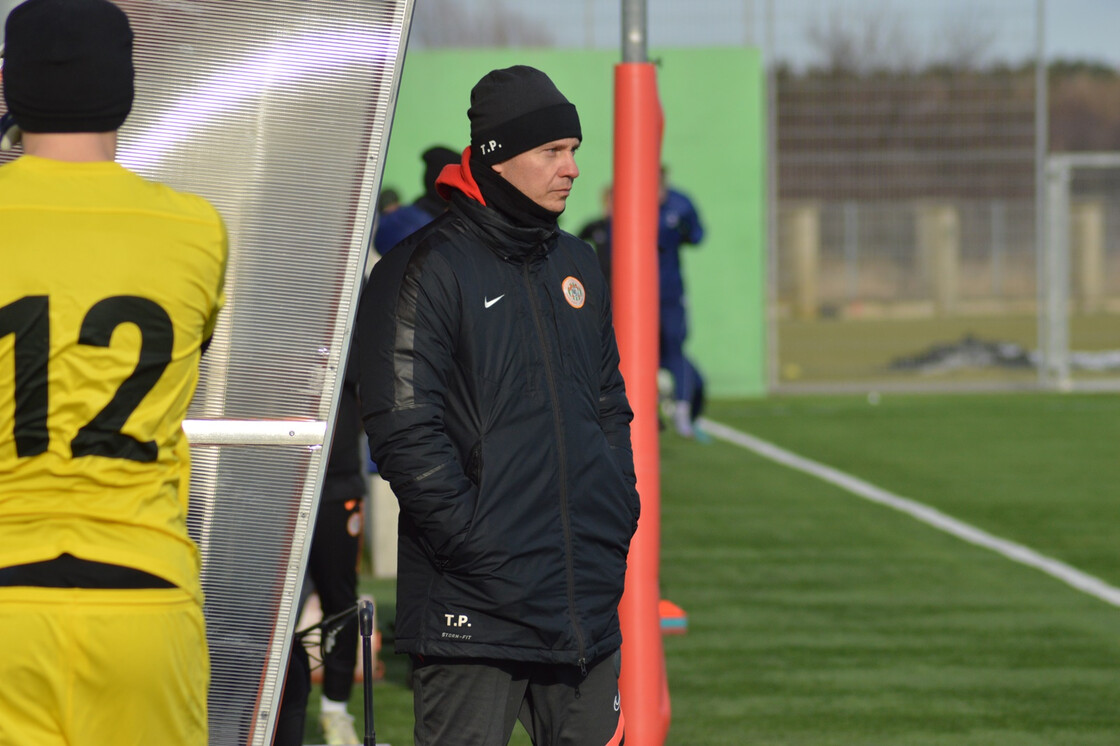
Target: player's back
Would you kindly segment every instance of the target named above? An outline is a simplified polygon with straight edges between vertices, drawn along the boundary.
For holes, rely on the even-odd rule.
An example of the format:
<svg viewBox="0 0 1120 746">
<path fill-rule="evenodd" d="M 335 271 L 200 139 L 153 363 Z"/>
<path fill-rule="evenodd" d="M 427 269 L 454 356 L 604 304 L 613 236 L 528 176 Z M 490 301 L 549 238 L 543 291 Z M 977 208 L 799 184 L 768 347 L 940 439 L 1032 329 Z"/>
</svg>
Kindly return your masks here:
<svg viewBox="0 0 1120 746">
<path fill-rule="evenodd" d="M 220 217 L 206 201 L 145 180 L 112 162 L 72 163 L 25 156 L 0 168 L 0 409 L 0 567 L 44 560 L 66 552 L 85 559 L 137 567 L 197 593 L 197 550 L 186 534 L 185 519 L 189 485 L 189 449 L 180 427 L 197 384 L 200 347 L 212 332 L 222 296 L 227 245 Z"/>
</svg>

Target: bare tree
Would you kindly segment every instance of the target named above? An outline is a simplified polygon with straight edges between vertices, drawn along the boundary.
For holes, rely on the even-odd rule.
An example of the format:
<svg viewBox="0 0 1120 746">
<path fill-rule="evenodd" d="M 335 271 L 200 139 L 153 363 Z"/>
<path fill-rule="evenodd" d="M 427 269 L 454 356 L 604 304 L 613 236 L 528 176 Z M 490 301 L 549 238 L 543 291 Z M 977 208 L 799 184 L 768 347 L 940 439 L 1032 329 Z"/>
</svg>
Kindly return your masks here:
<svg viewBox="0 0 1120 746">
<path fill-rule="evenodd" d="M 493 0 L 465 3 L 460 0 L 421 0 L 415 3 L 409 43 L 423 48 L 466 47 L 531 47 L 552 46 L 554 42 L 547 29 L 537 23 L 532 22 L 500 0 Z"/>
<path fill-rule="evenodd" d="M 997 31 L 980 17 L 973 5 L 971 12 L 957 13 L 946 16 L 939 35 L 942 46 L 939 52 L 935 51 L 933 55 L 940 65 L 955 70 L 979 70 L 986 63 L 998 37 Z"/>
<path fill-rule="evenodd" d="M 903 16 L 885 2 L 854 11 L 834 5 L 827 14 L 811 17 L 806 32 L 807 39 L 820 56 L 819 66 L 829 72 L 847 74 L 864 74 L 883 71 L 901 72 L 915 69 L 919 55 Z"/>
<path fill-rule="evenodd" d="M 916 73 L 922 68 L 934 67 L 956 71 L 977 70 L 987 62 L 998 36 L 997 31 L 979 15 L 975 8 L 966 12 L 955 10 L 947 13 L 942 23 L 933 33 L 924 35 L 918 29 L 912 11 L 901 11 L 887 0 L 859 7 L 832 5 L 828 12 L 813 16 L 806 27 L 806 38 L 818 57 L 817 69 L 840 74 L 863 75 L 880 72 L 901 73 Z"/>
</svg>

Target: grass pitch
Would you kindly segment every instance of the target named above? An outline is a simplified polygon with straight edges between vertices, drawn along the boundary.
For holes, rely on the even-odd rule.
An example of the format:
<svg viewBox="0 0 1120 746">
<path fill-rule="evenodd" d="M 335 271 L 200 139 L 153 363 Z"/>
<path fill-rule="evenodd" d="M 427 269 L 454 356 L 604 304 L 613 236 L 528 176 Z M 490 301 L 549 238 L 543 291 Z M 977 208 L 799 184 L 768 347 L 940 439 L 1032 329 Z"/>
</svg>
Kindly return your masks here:
<svg viewBox="0 0 1120 746">
<path fill-rule="evenodd" d="M 1033 315 L 998 315 L 903 318 L 825 319 L 813 321 L 780 321 L 776 329 L 779 383 L 794 390 L 799 385 L 865 384 L 950 387 L 955 385 L 1000 384 L 1007 386 L 1025 386 L 1037 383 L 1038 373 L 1034 367 L 1014 368 L 1000 367 L 951 369 L 929 372 L 896 369 L 891 365 L 896 361 L 925 353 L 935 346 L 957 344 L 969 336 L 987 342 L 1010 342 L 1027 351 L 1038 350 L 1038 321 Z M 1120 349 L 1120 321 L 1112 314 L 1074 314 L 1070 320 L 1070 346 L 1072 351 L 1093 352 Z M 1091 372 L 1073 370 L 1074 378 L 1083 381 L 1116 380 L 1117 371 Z"/>
<path fill-rule="evenodd" d="M 1120 610 L 1061 582 L 799 472 L 770 462 L 729 443 L 698 444 L 667 434 L 662 438 L 662 594 L 685 608 L 689 616 L 688 634 L 664 638 L 674 713 L 668 744 L 903 746 L 1115 746 L 1120 738 Z M 939 510 L 1120 586 L 1120 488 L 1120 396 L 1018 394 L 999 396 L 883 396 L 875 406 L 864 397 L 806 397 L 713 403 L 710 418 Z M 378 739 L 399 746 L 411 744 L 412 711 L 404 661 L 391 654 L 391 629 L 385 629 L 388 677 L 375 688 Z M 392 618 L 392 583 L 364 581 L 378 601 L 382 625 Z M 309 714 L 307 743 L 316 743 L 317 691 Z M 356 686 L 351 708 L 361 725 L 361 690 Z M 518 732 L 514 745 L 529 741 Z"/>
</svg>

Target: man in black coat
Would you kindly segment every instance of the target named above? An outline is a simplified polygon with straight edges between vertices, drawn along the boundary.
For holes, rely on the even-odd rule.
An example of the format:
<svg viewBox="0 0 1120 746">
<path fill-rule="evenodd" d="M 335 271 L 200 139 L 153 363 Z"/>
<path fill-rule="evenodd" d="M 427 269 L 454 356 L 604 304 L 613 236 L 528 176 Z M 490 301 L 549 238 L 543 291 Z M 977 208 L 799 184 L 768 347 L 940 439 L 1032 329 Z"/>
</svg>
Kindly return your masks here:
<svg viewBox="0 0 1120 746">
<path fill-rule="evenodd" d="M 624 725 L 617 687 L 621 638 L 617 608 L 623 589 L 628 548 L 639 514 L 629 428 L 632 415 L 620 374 L 607 285 L 591 247 L 556 226 L 578 172 L 574 156 L 582 138 L 578 113 L 544 73 L 531 67 L 517 66 L 487 73 L 471 92 L 471 142 L 460 163 L 446 167 L 438 181 L 450 209 L 377 262 L 363 296 L 357 327 L 363 417 L 372 455 L 400 501 L 396 650 L 413 656 L 417 744 L 506 745 L 518 718 L 537 744 L 617 744 Z"/>
</svg>

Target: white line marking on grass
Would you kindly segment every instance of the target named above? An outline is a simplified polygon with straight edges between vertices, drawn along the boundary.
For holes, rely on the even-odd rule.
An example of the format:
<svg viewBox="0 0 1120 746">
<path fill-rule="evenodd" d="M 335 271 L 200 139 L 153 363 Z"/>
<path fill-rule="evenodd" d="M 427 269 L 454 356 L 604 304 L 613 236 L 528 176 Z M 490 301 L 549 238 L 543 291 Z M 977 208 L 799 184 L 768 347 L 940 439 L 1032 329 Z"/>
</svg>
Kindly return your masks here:
<svg viewBox="0 0 1120 746">
<path fill-rule="evenodd" d="M 710 420 L 701 420 L 700 427 L 713 436 L 747 449 L 767 459 L 816 477 L 870 501 L 892 508 L 974 545 L 990 549 L 1016 562 L 1038 569 L 1079 590 L 1114 606 L 1120 607 L 1120 589 L 1060 561 L 1040 554 L 1027 547 L 999 537 L 951 517 L 929 506 L 897 495 L 851 475 L 781 448 L 771 443 Z"/>
</svg>

